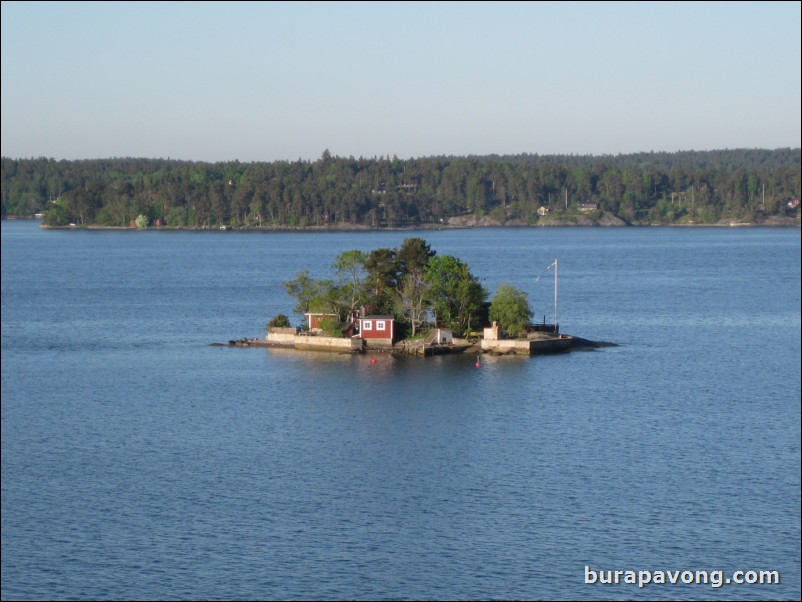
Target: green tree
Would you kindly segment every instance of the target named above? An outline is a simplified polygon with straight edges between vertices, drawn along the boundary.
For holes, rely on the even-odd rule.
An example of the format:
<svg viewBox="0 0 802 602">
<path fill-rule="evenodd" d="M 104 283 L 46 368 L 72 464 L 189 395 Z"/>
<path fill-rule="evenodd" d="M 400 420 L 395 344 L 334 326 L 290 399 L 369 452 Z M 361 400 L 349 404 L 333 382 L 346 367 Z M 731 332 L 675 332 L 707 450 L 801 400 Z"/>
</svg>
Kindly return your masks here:
<svg viewBox="0 0 802 602">
<path fill-rule="evenodd" d="M 369 255 L 356 249 L 342 252 L 338 255 L 332 267 L 334 268 L 341 279 L 339 286 L 341 292 L 347 304 L 348 309 L 351 313 L 363 302 L 364 296 L 364 281 L 366 273 L 365 264 Z"/>
<path fill-rule="evenodd" d="M 288 294 L 295 300 L 296 304 L 294 311 L 299 314 L 303 314 L 313 309 L 318 309 L 324 293 L 321 282 L 313 279 L 307 270 L 302 270 L 296 274 L 296 278 L 283 283 Z"/>
<path fill-rule="evenodd" d="M 403 274 L 422 274 L 426 265 L 430 258 L 437 254 L 422 238 L 415 237 L 405 239 L 397 253 L 398 265 L 399 271 Z"/>
<path fill-rule="evenodd" d="M 368 289 L 369 301 L 375 312 L 390 313 L 393 308 L 393 294 L 399 283 L 399 270 L 396 249 L 378 248 L 370 252 L 365 263 L 365 269 L 368 274 L 366 281 L 366 288 Z"/>
<path fill-rule="evenodd" d="M 508 283 L 501 283 L 498 288 L 496 293 L 491 302 L 489 316 L 492 321 L 497 321 L 502 330 L 513 336 L 517 336 L 523 334 L 533 315 L 533 312 L 529 304 L 527 294 Z"/>
<path fill-rule="evenodd" d="M 67 203 L 64 199 L 60 198 L 51 204 L 44 219 L 44 224 L 51 226 L 63 226 L 69 224 L 69 215 Z"/>
<path fill-rule="evenodd" d="M 477 326 L 487 294 L 485 289 L 473 275 L 466 264 L 457 258 L 449 255 L 435 255 L 428 260 L 424 273 L 429 287 L 429 293 L 436 323 L 446 325 L 460 333 L 465 334 Z"/>
<path fill-rule="evenodd" d="M 397 294 L 397 304 L 400 315 L 402 314 L 411 327 L 411 335 L 414 337 L 417 331 L 417 327 L 423 320 L 428 304 L 428 297 L 429 287 L 421 272 L 412 272 L 403 276 Z"/>
</svg>

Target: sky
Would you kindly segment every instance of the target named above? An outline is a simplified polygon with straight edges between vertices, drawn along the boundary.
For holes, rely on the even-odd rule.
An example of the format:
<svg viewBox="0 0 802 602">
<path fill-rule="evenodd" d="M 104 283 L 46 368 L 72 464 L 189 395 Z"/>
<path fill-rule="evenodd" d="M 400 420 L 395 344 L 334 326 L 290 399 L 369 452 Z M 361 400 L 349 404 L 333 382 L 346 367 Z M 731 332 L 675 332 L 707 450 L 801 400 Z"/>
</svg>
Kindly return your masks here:
<svg viewBox="0 0 802 602">
<path fill-rule="evenodd" d="M 437 155 L 538 154 L 613 155 L 633 152 L 801 147 L 800 2 L 2 2 L 1 156 L 11 158 L 87 159 L 129 157 L 211 161 L 317 160 L 326 149 L 334 156 L 411 158 Z"/>
</svg>

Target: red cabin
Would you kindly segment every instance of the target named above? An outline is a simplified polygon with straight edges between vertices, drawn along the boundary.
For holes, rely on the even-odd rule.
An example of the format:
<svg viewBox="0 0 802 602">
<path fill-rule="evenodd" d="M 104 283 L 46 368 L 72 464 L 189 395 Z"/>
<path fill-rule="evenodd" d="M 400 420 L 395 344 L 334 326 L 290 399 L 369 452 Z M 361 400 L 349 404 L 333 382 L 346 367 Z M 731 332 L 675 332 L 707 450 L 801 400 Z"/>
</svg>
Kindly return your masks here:
<svg viewBox="0 0 802 602">
<path fill-rule="evenodd" d="M 367 316 L 359 318 L 359 336 L 366 342 L 368 346 L 392 346 L 394 335 L 394 318 L 390 316 Z"/>
</svg>

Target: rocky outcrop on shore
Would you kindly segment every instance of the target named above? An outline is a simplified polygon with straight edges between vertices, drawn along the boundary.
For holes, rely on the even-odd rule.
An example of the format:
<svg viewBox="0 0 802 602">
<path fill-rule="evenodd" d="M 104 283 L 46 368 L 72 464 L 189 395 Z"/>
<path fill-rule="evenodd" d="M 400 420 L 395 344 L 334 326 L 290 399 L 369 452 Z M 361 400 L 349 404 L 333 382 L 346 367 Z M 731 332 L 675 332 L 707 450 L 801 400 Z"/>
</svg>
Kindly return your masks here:
<svg viewBox="0 0 802 602">
<path fill-rule="evenodd" d="M 535 223 L 528 223 L 519 219 L 500 220 L 490 215 L 479 216 L 473 215 L 458 216 L 450 218 L 447 223 L 447 227 L 456 228 L 495 227 L 542 227 L 575 226 L 601 227 L 624 226 L 631 225 L 620 218 L 609 212 L 602 212 L 594 215 L 580 214 L 573 218 L 551 218 L 547 216 L 541 218 Z"/>
<path fill-rule="evenodd" d="M 422 230 L 431 230 L 494 227 L 641 227 L 653 226 L 674 227 L 800 227 L 800 219 L 787 216 L 770 216 L 755 222 L 735 222 L 730 219 L 723 219 L 715 223 L 652 223 L 648 221 L 628 222 L 609 212 L 581 214 L 569 218 L 563 217 L 559 218 L 546 216 L 532 223 L 519 219 L 500 219 L 491 215 L 478 216 L 474 214 L 452 217 L 441 223 L 424 223 L 405 226 L 394 226 L 372 227 L 368 225 L 338 222 L 322 225 L 298 226 L 274 226 L 227 228 L 225 231 L 302 232 Z M 73 230 L 79 229 L 98 230 L 133 230 L 128 227 L 101 226 L 96 224 L 52 226 L 43 223 L 39 226 L 44 229 Z M 219 227 L 198 228 L 173 226 L 148 227 L 147 230 L 194 230 L 220 231 Z"/>
</svg>

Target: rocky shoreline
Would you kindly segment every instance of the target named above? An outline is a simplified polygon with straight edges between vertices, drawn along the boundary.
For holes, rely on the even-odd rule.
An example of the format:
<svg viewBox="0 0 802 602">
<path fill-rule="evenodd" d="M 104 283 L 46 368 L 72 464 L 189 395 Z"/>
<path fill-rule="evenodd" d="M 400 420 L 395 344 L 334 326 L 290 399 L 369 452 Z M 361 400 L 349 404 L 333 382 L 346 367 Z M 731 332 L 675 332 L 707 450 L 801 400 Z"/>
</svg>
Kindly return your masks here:
<svg viewBox="0 0 802 602">
<path fill-rule="evenodd" d="M 186 226 L 158 226 L 146 228 L 149 230 L 180 231 L 224 231 L 229 232 L 244 231 L 253 232 L 296 231 L 300 232 L 375 231 L 410 231 L 483 228 L 490 227 L 539 228 L 550 227 L 736 227 L 800 227 L 802 223 L 798 217 L 782 216 L 770 216 L 759 222 L 736 222 L 730 219 L 722 219 L 714 223 L 673 223 L 627 222 L 610 212 L 601 212 L 592 215 L 582 214 L 569 218 L 551 218 L 547 216 L 534 223 L 529 223 L 519 219 L 498 219 L 490 215 L 477 216 L 473 215 L 454 216 L 441 223 L 424 223 L 412 225 L 377 227 L 351 223 L 330 223 L 322 225 L 300 226 L 242 226 L 235 228 L 227 226 L 221 226 L 203 228 Z M 40 227 L 44 229 L 54 229 L 69 230 L 77 229 L 96 230 L 113 230 L 128 231 L 136 228 L 118 226 L 106 226 L 97 224 L 53 226 L 41 222 Z M 1 219 L 7 220 L 41 220 L 41 217 L 8 215 Z"/>
<path fill-rule="evenodd" d="M 337 232 L 360 231 L 411 231 L 465 229 L 498 227 L 506 228 L 613 227 L 674 227 L 689 228 L 744 227 L 793 227 L 798 228 L 802 225 L 799 219 L 776 216 L 770 217 L 761 222 L 735 222 L 731 220 L 721 220 L 715 223 L 705 224 L 679 223 L 628 223 L 615 216 L 610 214 L 595 218 L 580 216 L 572 220 L 543 220 L 534 224 L 529 224 L 520 220 L 507 220 L 501 221 L 488 216 L 467 216 L 450 218 L 448 222 L 437 224 L 430 223 L 405 226 L 373 227 L 357 224 L 344 223 L 310 226 L 272 226 L 227 228 L 211 227 L 207 228 L 162 226 L 146 228 L 147 230 L 172 231 L 279 232 Z M 106 226 L 93 224 L 81 225 L 49 226 L 43 223 L 39 225 L 43 229 L 72 230 L 80 229 L 89 230 L 112 230 L 129 231 L 134 229 L 128 227 Z M 5 217 L 10 220 L 27 218 Z"/>
<path fill-rule="evenodd" d="M 315 347 L 298 347 L 291 344 L 276 343 L 264 338 L 243 338 L 235 340 L 231 340 L 226 343 L 212 343 L 208 346 L 220 347 L 297 349 L 303 351 L 313 350 L 317 351 L 343 353 L 389 353 L 403 355 L 424 356 L 451 353 L 468 353 L 487 354 L 496 356 L 520 354 L 520 351 L 484 349 L 480 340 L 456 340 L 454 345 L 433 346 L 424 348 L 421 340 L 404 340 L 396 342 L 392 347 L 348 349 L 340 348 L 326 348 L 322 345 Z M 594 341 L 575 336 L 565 335 L 567 345 L 554 346 L 530 347 L 529 355 L 548 353 L 558 353 L 574 351 L 586 351 L 606 347 L 618 347 L 616 343 L 601 341 Z M 550 337 L 542 337 L 545 343 Z"/>
</svg>

